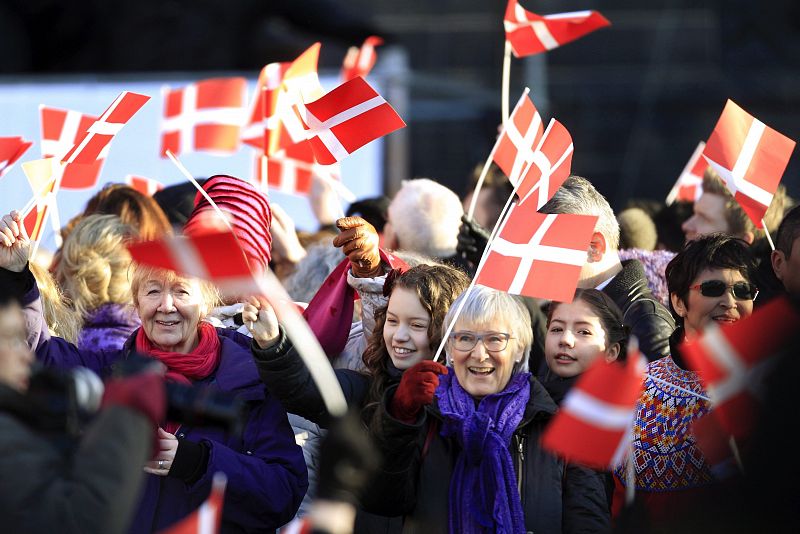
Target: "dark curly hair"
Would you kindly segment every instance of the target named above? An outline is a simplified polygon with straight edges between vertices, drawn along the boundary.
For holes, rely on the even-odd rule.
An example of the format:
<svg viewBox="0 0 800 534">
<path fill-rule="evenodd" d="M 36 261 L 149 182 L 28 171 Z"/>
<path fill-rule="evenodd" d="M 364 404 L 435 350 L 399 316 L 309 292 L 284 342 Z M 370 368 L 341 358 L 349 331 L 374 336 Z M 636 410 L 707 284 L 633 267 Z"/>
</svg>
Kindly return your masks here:
<svg viewBox="0 0 800 534">
<path fill-rule="evenodd" d="M 392 284 L 388 291 L 393 291 L 399 287 L 415 292 L 422 306 L 431 317 L 428 329 L 429 345 L 432 352 L 437 349 L 442 337 L 442 323 L 451 304 L 469 285 L 470 280 L 463 271 L 447 265 L 430 265 L 422 264 L 408 270 L 387 283 Z M 362 415 L 365 422 L 369 421 L 377 405 L 381 400 L 390 380 L 389 367 L 391 360 L 384 341 L 383 332 L 386 319 L 387 305 L 375 310 L 375 326 L 369 338 L 367 347 L 362 356 L 366 369 L 372 380 Z"/>
</svg>

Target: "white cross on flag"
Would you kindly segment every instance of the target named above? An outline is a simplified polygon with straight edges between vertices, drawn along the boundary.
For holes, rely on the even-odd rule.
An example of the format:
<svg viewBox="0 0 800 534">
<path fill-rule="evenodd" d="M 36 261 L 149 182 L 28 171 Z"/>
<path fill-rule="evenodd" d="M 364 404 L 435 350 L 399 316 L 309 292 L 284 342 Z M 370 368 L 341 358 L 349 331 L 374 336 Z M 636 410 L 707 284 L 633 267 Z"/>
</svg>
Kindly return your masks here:
<svg viewBox="0 0 800 534">
<path fill-rule="evenodd" d="M 521 182 L 525 172 L 530 166 L 534 159 L 535 150 L 543 134 L 543 126 L 541 116 L 528 95 L 530 89 L 526 88 L 511 114 L 493 149 L 493 160 L 509 178 L 510 182 L 515 186 Z"/>
<path fill-rule="evenodd" d="M 32 142 L 24 141 L 22 137 L 17 136 L 13 137 L 0 137 L 0 177 L 7 173 L 32 144 Z"/>
<path fill-rule="evenodd" d="M 587 34 L 611 24 L 603 15 L 596 11 L 584 11 L 564 13 L 541 16 L 525 10 L 516 0 L 509 0 L 504 19 L 504 25 L 507 42 L 511 44 L 513 54 L 518 58 L 551 50 L 575 40 Z"/>
<path fill-rule="evenodd" d="M 796 143 L 747 113 L 732 101 L 728 100 L 720 118 L 707 142 L 703 156 L 719 175 L 747 215 L 758 228 L 763 228 L 762 219 L 770 204 L 793 151 Z"/>
<path fill-rule="evenodd" d="M 571 136 L 565 127 L 555 119 L 551 119 L 549 124 L 532 155 L 532 160 L 520 183 L 517 187 L 516 192 L 519 197 L 519 204 L 523 203 L 536 192 L 536 208 L 539 209 L 550 199 L 569 176 L 573 151 L 573 145 Z"/>
<path fill-rule="evenodd" d="M 159 532 L 162 534 L 218 534 L 220 530 L 226 484 L 227 480 L 225 476 L 221 471 L 214 474 L 212 484 L 212 488 L 208 498 L 200 505 L 200 507 L 187 516 L 171 526 Z"/>
<path fill-rule="evenodd" d="M 759 397 L 763 392 L 762 380 L 769 371 L 775 355 L 781 351 L 800 328 L 800 317 L 786 299 L 782 297 L 773 300 L 759 308 L 750 316 L 735 323 L 718 327 L 714 323 L 704 330 L 703 335 L 695 340 L 685 342 L 681 347 L 681 352 L 690 366 L 697 372 L 707 385 L 707 389 L 712 402 L 712 412 L 717 418 L 721 426 L 731 435 L 737 438 L 749 436 L 755 424 L 760 403 Z"/>
<path fill-rule="evenodd" d="M 251 100 L 249 118 L 241 132 L 241 139 L 243 143 L 264 150 L 269 144 L 271 125 L 276 122 L 275 111 L 279 90 L 285 73 L 291 64 L 287 62 L 281 63 L 275 62 L 264 66 L 260 72 L 255 91 Z"/>
<path fill-rule="evenodd" d="M 129 174 L 125 178 L 124 182 L 134 189 L 147 196 L 151 196 L 164 188 L 163 184 L 153 179 Z"/>
<path fill-rule="evenodd" d="M 304 106 L 305 123 L 308 127 L 307 137 L 310 142 L 317 161 L 323 165 L 329 165 L 342 160 L 350 154 L 370 142 L 405 126 L 404 122 L 391 106 L 361 77 L 357 77 L 339 86 L 321 98 Z"/>
<path fill-rule="evenodd" d="M 33 197 L 26 207 L 20 210 L 27 233 L 34 244 L 32 256 L 43 234 L 45 225 L 51 210 L 55 212 L 55 191 L 57 179 L 61 169 L 61 165 L 56 158 L 48 158 L 39 160 L 29 161 L 22 164 L 22 168 L 33 192 Z"/>
<path fill-rule="evenodd" d="M 383 44 L 383 40 L 379 37 L 375 36 L 368 36 L 360 48 L 354 47 L 349 48 L 344 59 L 341 74 L 341 78 L 344 83 L 358 76 L 366 77 L 375 65 L 377 58 L 375 47 Z"/>
<path fill-rule="evenodd" d="M 161 133 L 160 155 L 165 158 L 167 149 L 175 155 L 196 151 L 202 151 L 225 155 L 229 155 L 238 150 L 241 127 L 245 118 L 245 97 L 247 81 L 241 77 L 209 79 L 190 84 L 180 89 L 166 88 L 164 92 L 165 109 L 160 129 Z"/>
<path fill-rule="evenodd" d="M 41 152 L 43 158 L 60 158 L 72 148 L 78 144 L 88 135 L 87 130 L 99 118 L 72 110 L 59 109 L 40 105 L 41 135 Z M 94 162 L 83 165 L 67 165 L 63 167 L 63 174 L 59 187 L 68 190 L 80 190 L 94 188 L 97 182 L 110 146 L 106 145 Z"/>
<path fill-rule="evenodd" d="M 257 155 L 255 159 L 254 172 L 254 184 L 264 191 L 278 191 L 288 194 L 306 196 L 310 195 L 313 179 L 316 174 L 325 173 L 331 179 L 340 181 L 340 168 L 339 164 L 324 166 L 318 164 L 308 141 L 302 142 L 283 149 L 267 158 L 267 176 L 263 177 L 261 156 Z"/>
<path fill-rule="evenodd" d="M 86 135 L 66 154 L 62 158 L 62 163 L 93 164 L 100 158 L 104 156 L 104 150 L 113 138 L 132 117 L 150 98 L 149 96 L 123 91 L 101 115 L 86 131 Z"/>
<path fill-rule="evenodd" d="M 546 429 L 542 441 L 542 446 L 568 461 L 600 469 L 608 469 L 618 465 L 630 447 L 637 402 L 642 392 L 645 363 L 643 356 L 637 350 L 629 354 L 625 362 L 607 362 L 600 354 L 567 394 L 558 413 Z"/>
<path fill-rule="evenodd" d="M 706 142 L 700 141 L 696 148 L 666 199 L 666 205 L 670 205 L 676 201 L 695 202 L 703 193 L 702 182 L 705 171 L 708 166 L 704 158 L 701 157 L 706 145 Z"/>
<path fill-rule="evenodd" d="M 476 276 L 476 283 L 514 294 L 563 302 L 572 301 L 582 267 L 587 260 L 589 245 L 598 216 L 567 214 L 538 214 L 535 203 L 528 203 L 512 206 L 496 237 L 489 245 L 489 252 L 483 267 Z"/>
</svg>

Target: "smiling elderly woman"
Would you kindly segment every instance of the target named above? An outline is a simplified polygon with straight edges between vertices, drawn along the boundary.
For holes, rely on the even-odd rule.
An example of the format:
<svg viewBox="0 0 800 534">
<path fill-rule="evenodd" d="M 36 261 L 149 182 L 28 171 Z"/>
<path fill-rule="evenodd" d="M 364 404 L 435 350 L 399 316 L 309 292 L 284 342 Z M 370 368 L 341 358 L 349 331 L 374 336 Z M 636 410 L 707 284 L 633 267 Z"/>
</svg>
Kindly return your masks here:
<svg viewBox="0 0 800 534">
<path fill-rule="evenodd" d="M 183 278 L 172 272 L 134 266 L 131 283 L 134 305 L 143 325 L 128 338 L 121 350 L 95 352 L 82 350 L 60 338 L 50 336 L 42 318 L 38 289 L 27 263 L 31 244 L 22 227 L 19 212 L 13 212 L 0 220 L 0 288 L 15 292 L 25 307 L 28 343 L 42 364 L 61 367 L 83 366 L 106 375 L 111 365 L 127 358 L 135 351 L 152 356 L 166 365 L 168 379 L 234 393 L 247 403 L 247 419 L 242 436 L 231 436 L 220 432 L 167 422 L 166 430 L 159 430 L 159 452 L 144 468 L 149 474 L 130 532 L 150 532 L 162 529 L 196 509 L 208 495 L 214 473 L 219 471 L 227 475 L 226 505 L 222 517 L 222 532 L 272 531 L 288 521 L 296 511 L 307 487 L 307 474 L 301 450 L 296 444 L 284 410 L 278 401 L 268 395 L 262 386 L 250 354 L 250 339 L 234 331 L 216 328 L 202 320 L 217 301 L 215 288 L 195 279 Z"/>
<path fill-rule="evenodd" d="M 373 420 L 373 431 L 386 460 L 375 491 L 387 502 L 384 513 L 406 514 L 403 532 L 602 532 L 609 528 L 609 505 L 601 479 L 591 470 L 566 464 L 540 447 L 539 438 L 557 407 L 540 383 L 527 371 L 532 334 L 529 312 L 515 296 L 477 285 L 472 290 L 457 297 L 443 324 L 449 324 L 462 301 L 466 301 L 447 343 L 447 368 L 433 362 L 422 362 L 405 372 L 399 385 L 389 389 L 381 409 Z M 437 387 L 432 405 L 424 405 L 425 391 Z"/>
</svg>

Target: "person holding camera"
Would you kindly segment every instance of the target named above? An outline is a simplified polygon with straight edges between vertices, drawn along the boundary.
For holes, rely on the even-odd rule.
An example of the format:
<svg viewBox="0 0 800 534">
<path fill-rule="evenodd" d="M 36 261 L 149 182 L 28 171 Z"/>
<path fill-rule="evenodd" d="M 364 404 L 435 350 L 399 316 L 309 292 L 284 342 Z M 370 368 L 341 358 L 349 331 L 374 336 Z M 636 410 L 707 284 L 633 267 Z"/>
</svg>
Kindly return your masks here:
<svg viewBox="0 0 800 534">
<path fill-rule="evenodd" d="M 4 532 L 46 533 L 105 534 L 125 533 L 135 509 L 144 476 L 140 465 L 150 457 L 155 440 L 155 429 L 164 414 L 165 398 L 163 378 L 154 372 L 142 373 L 132 377 L 112 380 L 106 385 L 102 409 L 79 433 L 70 427 L 69 414 L 60 408 L 68 404 L 65 392 L 54 387 L 40 394 L 29 391 L 58 383 L 58 376 L 49 376 L 46 383 L 42 373 L 32 377 L 33 354 L 27 345 L 24 318 L 18 303 L 13 303 L 0 307 L 0 473 L 0 515 Z"/>
<path fill-rule="evenodd" d="M 14 293 L 23 304 L 27 327 L 27 343 L 42 364 L 64 368 L 83 366 L 106 376 L 113 364 L 129 359 L 135 351 L 163 362 L 167 380 L 205 386 L 214 391 L 234 393 L 247 404 L 247 416 L 241 435 L 232 435 L 206 428 L 196 428 L 170 421 L 160 429 L 157 454 L 144 465 L 149 474 L 130 532 L 150 532 L 160 530 L 189 514 L 200 505 L 209 493 L 214 472 L 226 473 L 228 480 L 226 502 L 222 517 L 222 532 L 272 531 L 292 518 L 307 488 L 307 473 L 301 449 L 297 446 L 284 409 L 262 386 L 250 353 L 250 339 L 235 331 L 214 327 L 203 319 L 218 301 L 216 289 L 208 283 L 180 276 L 173 272 L 136 265 L 132 268 L 131 285 L 134 305 L 142 324 L 118 351 L 83 351 L 60 338 L 50 336 L 42 319 L 38 288 L 28 266 L 30 243 L 18 212 L 13 211 L 0 220 L 0 291 Z"/>
</svg>

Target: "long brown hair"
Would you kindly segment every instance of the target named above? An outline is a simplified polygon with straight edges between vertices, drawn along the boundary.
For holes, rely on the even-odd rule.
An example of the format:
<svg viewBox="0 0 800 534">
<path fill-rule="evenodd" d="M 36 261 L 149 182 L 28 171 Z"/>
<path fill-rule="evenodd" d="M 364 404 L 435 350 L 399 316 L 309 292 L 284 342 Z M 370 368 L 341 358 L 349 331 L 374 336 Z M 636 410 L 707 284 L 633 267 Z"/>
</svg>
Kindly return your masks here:
<svg viewBox="0 0 800 534">
<path fill-rule="evenodd" d="M 392 292 L 399 287 L 413 291 L 417 296 L 422 306 L 431 317 L 428 328 L 429 346 L 432 351 L 436 350 L 441 341 L 443 320 L 450 306 L 457 296 L 463 292 L 469 284 L 469 279 L 465 273 L 458 269 L 445 265 L 427 265 L 423 264 L 412 268 L 395 278 L 389 276 L 386 283 L 390 286 L 385 289 L 384 293 Z M 375 326 L 369 338 L 367 347 L 362 357 L 368 373 L 372 378 L 370 388 L 362 414 L 363 420 L 368 423 L 377 405 L 381 400 L 390 380 L 389 367 L 391 360 L 384 341 L 383 333 L 388 305 L 375 310 Z"/>
</svg>

